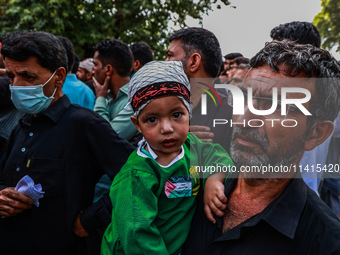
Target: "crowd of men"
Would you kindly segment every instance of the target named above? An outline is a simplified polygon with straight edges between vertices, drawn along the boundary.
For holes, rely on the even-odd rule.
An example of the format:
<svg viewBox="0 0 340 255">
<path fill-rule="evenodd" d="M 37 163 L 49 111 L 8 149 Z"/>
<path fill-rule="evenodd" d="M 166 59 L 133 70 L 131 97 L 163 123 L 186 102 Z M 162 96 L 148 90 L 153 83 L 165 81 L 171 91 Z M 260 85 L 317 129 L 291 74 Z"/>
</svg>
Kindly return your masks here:
<svg viewBox="0 0 340 255">
<path fill-rule="evenodd" d="M 200 191 L 197 197 L 197 206 L 188 237 L 180 254 L 340 254 L 340 169 L 340 63 L 320 47 L 321 40 L 317 30 L 310 22 L 292 22 L 275 27 L 270 34 L 273 40 L 250 59 L 239 53 L 228 53 L 223 58 L 218 38 L 211 32 L 202 28 L 186 28 L 173 32 L 168 39 L 169 45 L 164 57 L 165 61 L 181 61 L 185 75 L 190 80 L 192 109 L 189 132 L 204 142 L 220 144 L 230 155 L 239 171 L 230 174 L 225 183 L 221 183 L 218 190 L 207 179 L 204 194 Z M 119 39 L 106 39 L 94 45 L 93 57 L 85 59 L 75 66 L 76 55 L 71 40 L 45 32 L 18 31 L 5 34 L 1 39 L 0 79 L 0 254 L 99 254 L 103 234 L 111 220 L 112 208 L 109 192 L 112 181 L 142 137 L 130 118 L 135 113 L 127 105 L 130 80 L 142 67 L 153 60 L 153 50 L 146 44 L 140 41 L 129 46 Z M 267 111 L 265 104 L 272 96 L 273 89 L 299 88 L 309 92 L 310 99 L 298 105 L 278 103 L 282 107 L 287 106 L 286 116 L 274 113 L 259 117 L 245 106 L 243 115 L 233 114 L 230 91 L 222 86 L 215 90 L 213 84 L 233 84 L 239 88 L 247 101 L 247 92 L 251 87 L 253 103 Z M 17 183 L 28 174 L 36 184 L 40 184 L 44 193 L 37 206 L 35 198 L 16 189 Z M 266 166 L 292 166 L 288 172 L 268 177 L 241 171 L 247 166 Z M 294 167 L 302 169 L 333 165 L 332 174 L 327 171 L 293 171 Z M 274 124 L 267 119 L 287 120 L 287 118 L 299 124 L 289 127 Z M 207 204 L 209 197 L 222 191 L 224 203 L 213 201 Z M 247 125 L 215 125 L 216 118 Z M 292 91 L 288 99 L 301 99 L 301 93 Z M 221 103 L 216 103 L 214 97 L 203 97 L 211 90 Z M 201 114 L 205 102 L 209 114 Z M 305 115 L 301 108 L 305 108 L 311 115 Z"/>
</svg>

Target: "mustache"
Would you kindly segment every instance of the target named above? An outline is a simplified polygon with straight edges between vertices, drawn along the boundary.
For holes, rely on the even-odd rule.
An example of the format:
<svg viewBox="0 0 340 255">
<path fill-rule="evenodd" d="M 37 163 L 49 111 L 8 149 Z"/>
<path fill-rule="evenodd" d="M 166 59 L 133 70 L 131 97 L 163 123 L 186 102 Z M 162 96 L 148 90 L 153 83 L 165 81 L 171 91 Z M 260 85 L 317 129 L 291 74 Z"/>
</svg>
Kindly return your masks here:
<svg viewBox="0 0 340 255">
<path fill-rule="evenodd" d="M 244 128 L 237 126 L 233 128 L 232 138 L 232 142 L 233 142 L 238 138 L 240 137 L 242 140 L 242 138 L 248 140 L 257 144 L 261 146 L 264 151 L 266 151 L 269 145 L 268 139 L 260 134 L 256 129 L 252 128 Z"/>
</svg>

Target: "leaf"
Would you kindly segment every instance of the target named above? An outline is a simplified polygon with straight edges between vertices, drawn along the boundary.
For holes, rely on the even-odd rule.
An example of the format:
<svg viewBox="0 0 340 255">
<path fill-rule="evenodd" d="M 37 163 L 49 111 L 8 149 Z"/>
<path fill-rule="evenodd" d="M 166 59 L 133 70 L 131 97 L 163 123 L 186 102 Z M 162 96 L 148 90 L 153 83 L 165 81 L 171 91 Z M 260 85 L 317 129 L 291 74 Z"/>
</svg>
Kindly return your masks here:
<svg viewBox="0 0 340 255">
<path fill-rule="evenodd" d="M 0 22 L 2 30 L 0 34 L 10 31 L 21 29 L 35 29 L 49 32 L 68 37 L 73 43 L 77 54 L 82 58 L 93 57 L 93 46 L 101 40 L 105 38 L 118 38 L 129 44 L 140 41 L 146 42 L 153 48 L 155 55 L 155 59 L 164 59 L 167 45 L 167 37 L 172 30 L 169 24 L 176 24 L 182 27 L 186 27 L 185 21 L 189 17 L 202 21 L 202 16 L 212 10 L 213 5 L 220 9 L 222 5 L 230 5 L 229 0 L 215 0 L 211 1 L 205 0 L 131 0 L 38 0 L 31 1 L 12 0 L 0 0 L 4 4 L 5 8 L 0 8 Z"/>
</svg>

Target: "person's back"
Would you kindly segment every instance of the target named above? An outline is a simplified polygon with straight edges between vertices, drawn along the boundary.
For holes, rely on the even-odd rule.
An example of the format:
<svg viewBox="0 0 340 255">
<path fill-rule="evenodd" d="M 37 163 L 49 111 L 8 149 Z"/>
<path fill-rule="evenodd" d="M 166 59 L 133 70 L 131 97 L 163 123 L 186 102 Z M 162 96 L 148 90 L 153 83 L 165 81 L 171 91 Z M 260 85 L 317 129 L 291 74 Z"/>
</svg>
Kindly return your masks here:
<svg viewBox="0 0 340 255">
<path fill-rule="evenodd" d="M 63 44 L 67 54 L 68 60 L 68 72 L 63 87 L 63 92 L 69 99 L 73 104 L 77 104 L 86 108 L 93 110 L 95 102 L 95 96 L 92 90 L 85 84 L 82 81 L 78 80 L 75 74 L 71 73 L 71 71 L 73 68 L 75 59 L 75 55 L 73 45 L 69 39 L 65 37 L 59 36 L 58 38 Z"/>
<path fill-rule="evenodd" d="M 86 108 L 93 110 L 93 109 L 95 102 L 95 96 L 93 92 L 89 86 L 88 86 L 83 82 L 77 79 L 76 75 L 74 74 L 67 74 L 65 82 L 63 88 L 63 92 L 69 99 L 73 104 L 77 104 Z"/>
</svg>

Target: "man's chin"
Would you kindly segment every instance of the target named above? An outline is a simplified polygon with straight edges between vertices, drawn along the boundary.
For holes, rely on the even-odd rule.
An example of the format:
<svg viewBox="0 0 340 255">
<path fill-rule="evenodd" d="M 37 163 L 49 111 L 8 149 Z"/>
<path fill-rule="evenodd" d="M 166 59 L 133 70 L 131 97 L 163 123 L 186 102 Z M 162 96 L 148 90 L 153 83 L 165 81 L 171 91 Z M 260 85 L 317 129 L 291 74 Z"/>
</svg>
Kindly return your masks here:
<svg viewBox="0 0 340 255">
<path fill-rule="evenodd" d="M 241 146 L 237 146 L 238 148 L 233 147 L 231 150 L 231 157 L 234 162 L 243 166 L 259 166 L 264 165 L 269 163 L 269 158 L 267 154 L 262 151 L 255 151 L 246 147 Z"/>
</svg>

